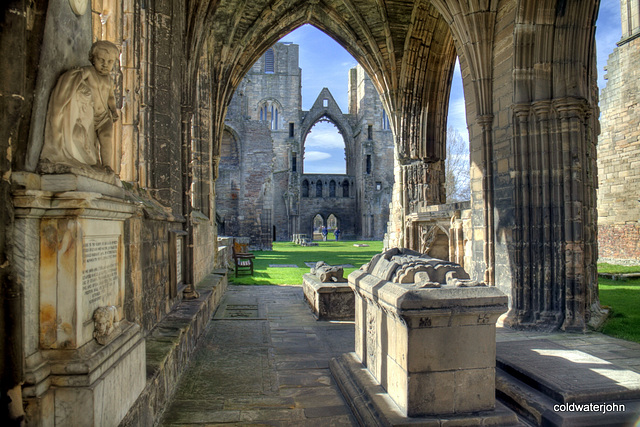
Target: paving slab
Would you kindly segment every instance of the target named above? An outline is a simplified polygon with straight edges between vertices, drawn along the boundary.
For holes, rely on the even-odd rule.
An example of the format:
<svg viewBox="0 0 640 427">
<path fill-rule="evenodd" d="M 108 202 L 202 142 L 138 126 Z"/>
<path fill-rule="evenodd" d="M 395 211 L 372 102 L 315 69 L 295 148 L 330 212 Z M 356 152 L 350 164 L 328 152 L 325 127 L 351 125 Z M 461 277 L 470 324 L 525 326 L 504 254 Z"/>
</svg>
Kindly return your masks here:
<svg viewBox="0 0 640 427">
<path fill-rule="evenodd" d="M 329 370 L 329 361 L 343 353 L 353 351 L 354 322 L 317 322 L 304 302 L 302 287 L 256 286 L 230 286 L 220 306 L 199 342 L 196 352 L 178 385 L 172 402 L 163 415 L 160 425 L 167 426 L 186 425 L 319 426 L 353 426 L 357 425 Z"/>
<path fill-rule="evenodd" d="M 518 331 L 500 328 L 497 334 L 497 353 L 496 392 L 498 397 L 533 425 L 576 426 L 627 426 L 640 425 L 640 344 L 614 338 L 596 332 L 576 333 L 557 332 L 544 334 L 528 331 Z"/>
<path fill-rule="evenodd" d="M 304 301 L 302 288 L 298 286 L 231 286 L 199 341 L 193 357 L 178 384 L 173 399 L 159 423 L 164 426 L 190 425 L 287 426 L 352 426 L 358 424 L 329 370 L 330 360 L 354 351 L 354 324 L 349 321 L 316 321 Z M 594 333 L 545 333 L 497 328 L 498 364 L 522 367 L 519 377 L 527 382 L 506 378 L 501 368 L 495 378 L 505 392 L 498 390 L 500 400 L 495 414 L 477 414 L 477 423 L 494 422 L 501 426 L 512 421 L 504 402 L 511 408 L 514 400 L 530 410 L 527 423 L 555 425 L 595 425 L 597 420 L 592 413 L 571 414 L 554 411 L 553 406 L 557 402 L 583 400 L 588 403 L 602 403 L 603 396 L 614 397 L 627 404 L 626 414 L 609 414 L 602 422 L 627 423 L 639 414 L 640 408 L 632 398 L 640 388 L 640 345 Z M 448 420 L 452 425 L 474 421 L 473 419 Z M 539 391 L 542 383 L 551 391 L 548 395 Z"/>
<path fill-rule="evenodd" d="M 640 374 L 580 350 L 569 348 L 553 341 L 542 339 L 505 342 L 497 343 L 497 366 L 522 381 L 547 395 L 560 403 L 574 402 L 583 403 L 636 399 L 640 398 Z"/>
</svg>

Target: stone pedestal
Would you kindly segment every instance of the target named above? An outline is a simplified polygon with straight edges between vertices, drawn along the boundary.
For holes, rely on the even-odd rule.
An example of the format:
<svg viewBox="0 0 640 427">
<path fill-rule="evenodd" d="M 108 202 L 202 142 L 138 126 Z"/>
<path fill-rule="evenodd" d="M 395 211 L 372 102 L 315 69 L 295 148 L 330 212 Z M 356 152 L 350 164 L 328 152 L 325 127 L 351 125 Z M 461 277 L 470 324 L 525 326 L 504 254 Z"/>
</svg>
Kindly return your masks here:
<svg viewBox="0 0 640 427">
<path fill-rule="evenodd" d="M 495 325 L 499 316 L 507 310 L 507 297 L 495 287 L 477 286 L 466 278 L 458 265 L 420 255 L 410 251 L 393 249 L 376 257 L 367 265 L 349 275 L 349 283 L 355 294 L 355 353 L 369 373 L 395 403 L 403 417 L 445 416 L 493 410 L 495 406 Z"/>
<path fill-rule="evenodd" d="M 353 291 L 347 282 L 321 282 L 317 276 L 309 273 L 303 274 L 303 290 L 305 299 L 311 308 L 315 316 L 319 320 L 354 320 L 354 295 Z"/>
<path fill-rule="evenodd" d="M 135 206 L 124 200 L 124 193 L 121 187 L 87 177 L 71 175 L 41 175 L 22 173 L 15 176 L 16 187 L 13 192 L 16 218 L 16 243 L 14 252 L 17 274 L 25 285 L 25 331 L 24 350 L 27 361 L 24 391 L 26 400 L 36 407 L 53 403 L 56 425 L 118 425 L 145 385 L 145 345 L 139 326 L 124 320 L 123 309 L 125 286 L 124 235 L 124 221 L 134 213 Z M 96 322 L 95 313 L 99 308 L 109 315 Z"/>
</svg>

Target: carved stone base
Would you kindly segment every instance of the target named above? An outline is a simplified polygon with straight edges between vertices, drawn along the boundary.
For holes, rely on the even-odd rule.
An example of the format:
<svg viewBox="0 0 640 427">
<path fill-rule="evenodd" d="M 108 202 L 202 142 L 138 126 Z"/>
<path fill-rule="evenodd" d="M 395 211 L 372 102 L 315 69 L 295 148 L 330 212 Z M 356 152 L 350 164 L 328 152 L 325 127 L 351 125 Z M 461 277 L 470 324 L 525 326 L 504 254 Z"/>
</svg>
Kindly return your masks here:
<svg viewBox="0 0 640 427">
<path fill-rule="evenodd" d="M 338 282 L 321 282 L 318 277 L 307 272 L 303 277 L 303 289 L 306 300 L 318 320 L 354 320 L 354 295 L 353 291 L 346 282 L 342 283 Z"/>
<path fill-rule="evenodd" d="M 145 385 L 146 373 L 145 343 L 139 326 L 126 322 L 122 322 L 113 340 L 104 346 L 92 341 L 79 349 L 71 351 L 57 350 L 46 350 L 44 355 L 51 367 L 50 379 L 53 393 L 53 405 L 55 409 L 55 425 L 117 425 L 137 399 Z"/>
<path fill-rule="evenodd" d="M 407 417 L 384 389 L 363 365 L 355 353 L 347 353 L 330 361 L 330 369 L 334 378 L 360 425 L 369 427 L 386 426 L 418 426 L 439 427 L 444 425 L 467 426 L 489 425 L 510 426 L 521 425 L 515 413 L 498 401 L 494 409 L 463 414 L 449 415 L 435 415 L 412 417 Z"/>
<path fill-rule="evenodd" d="M 453 278 L 454 273 L 459 277 L 464 274 L 459 265 L 414 255 L 409 251 L 393 249 L 373 257 L 369 264 L 349 275 L 349 284 L 355 293 L 355 351 L 362 364 L 395 403 L 405 417 L 420 417 L 430 415 L 460 414 L 493 410 L 495 403 L 495 327 L 498 317 L 507 310 L 507 296 L 495 287 L 471 286 L 472 282 Z M 403 281 L 413 269 L 416 282 L 422 281 L 421 275 L 428 275 L 427 287 L 418 283 L 407 283 Z"/>
</svg>

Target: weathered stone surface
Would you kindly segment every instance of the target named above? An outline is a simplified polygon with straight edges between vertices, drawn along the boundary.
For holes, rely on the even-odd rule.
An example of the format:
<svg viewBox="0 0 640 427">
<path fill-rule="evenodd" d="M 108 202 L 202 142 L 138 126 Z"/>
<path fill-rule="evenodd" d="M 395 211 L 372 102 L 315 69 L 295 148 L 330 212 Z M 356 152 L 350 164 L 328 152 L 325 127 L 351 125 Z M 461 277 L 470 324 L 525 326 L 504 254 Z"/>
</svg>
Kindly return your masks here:
<svg viewBox="0 0 640 427">
<path fill-rule="evenodd" d="M 329 372 L 329 360 L 343 352 L 352 350 L 353 325 L 348 322 L 316 322 L 303 301 L 302 289 L 298 286 L 231 286 L 220 307 L 253 305 L 265 316 L 258 318 L 236 318 L 221 316 L 209 324 L 203 337 L 198 343 L 193 358 L 160 422 L 164 426 L 192 424 L 215 424 L 227 422 L 243 425 L 250 424 L 307 425 L 311 426 L 338 425 L 352 426 L 357 425 Z"/>
<path fill-rule="evenodd" d="M 321 215 L 326 226 L 330 214 L 336 216 L 343 238 L 381 239 L 387 222 L 392 184 L 393 139 L 381 102 L 370 79 L 360 66 L 350 71 L 349 88 L 350 104 L 348 114 L 343 113 L 327 88 L 322 89 L 309 112 L 301 109 L 301 72 L 298 62 L 298 44 L 277 43 L 269 50 L 274 70 L 266 70 L 264 55 L 254 64 L 236 90 L 227 114 L 221 148 L 220 176 L 216 183 L 218 211 L 222 218 L 221 230 L 228 235 L 250 236 L 254 248 L 270 248 L 271 240 L 295 240 L 295 236 L 304 233 L 312 233 L 314 216 Z M 345 140 L 346 174 L 319 174 L 305 173 L 303 164 L 306 136 L 318 121 L 329 121 L 335 124 Z"/>
<path fill-rule="evenodd" d="M 219 306 L 227 287 L 227 276 L 225 270 L 207 276 L 198 284 L 197 289 L 200 295 L 197 299 L 185 300 L 176 306 L 148 335 L 146 341 L 146 381 L 144 389 L 135 403 L 130 405 L 127 413 L 120 425 L 125 426 L 145 426 L 155 424 L 173 395 L 177 383 L 189 360 L 213 313 Z"/>
<path fill-rule="evenodd" d="M 323 282 L 315 275 L 307 273 L 303 275 L 303 290 L 305 299 L 311 308 L 315 316 L 320 320 L 352 320 L 354 317 L 354 296 L 353 291 L 346 282 L 342 283 L 338 282 Z"/>
<path fill-rule="evenodd" d="M 394 249 L 375 256 L 369 264 L 349 275 L 349 284 L 354 291 L 356 300 L 356 354 L 366 368 L 398 406 L 404 415 L 409 417 L 442 414 L 456 414 L 494 409 L 495 399 L 493 391 L 495 363 L 495 325 L 499 316 L 507 310 L 507 297 L 496 288 L 483 286 L 461 287 L 454 284 L 451 275 L 467 275 L 458 265 L 426 257 L 412 251 Z M 415 275 L 417 283 L 401 283 L 408 268 L 425 268 Z M 430 278 L 422 284 L 419 277 L 422 272 Z"/>
<path fill-rule="evenodd" d="M 600 99 L 600 118 L 601 132 L 598 143 L 598 254 L 601 261 L 638 264 L 640 259 L 640 195 L 638 191 L 640 187 L 640 107 L 640 71 L 636 65 L 640 60 L 640 28 L 637 23 L 640 12 L 638 6 L 627 0 L 620 1 L 623 30 L 622 38 L 607 61 L 605 78 L 607 82 L 606 87 L 602 89 Z"/>
<path fill-rule="evenodd" d="M 300 25 L 310 22 L 330 35 L 351 53 L 371 79 L 355 70 L 350 77 L 349 114 L 333 118 L 355 142 L 348 173 L 349 197 L 340 203 L 356 205 L 353 227 L 372 237 L 385 228 L 379 221 L 391 201 L 387 247 L 406 247 L 407 218 L 445 200 L 441 184 L 449 90 L 455 59 L 459 56 L 466 97 L 465 111 L 469 129 L 472 200 L 469 211 L 461 212 L 465 245 L 464 265 L 473 280 L 495 286 L 512 297 L 507 324 L 550 329 L 559 328 L 584 330 L 593 306 L 597 309 L 596 144 L 598 125 L 594 30 L 599 1 L 550 1 L 546 9 L 533 0 L 488 2 L 398 0 L 375 8 L 362 1 L 325 0 L 318 2 L 256 0 L 240 4 L 235 0 L 181 2 L 161 0 L 113 2 L 94 1 L 85 14 L 73 14 L 68 0 L 35 1 L 9 0 L 3 11 L 0 81 L 0 192 L 5 202 L 0 210 L 0 271 L 6 319 L 14 319 L 2 329 L 2 341 L 12 344 L 6 361 L 12 390 L 22 383 L 38 418 L 29 423 L 51 420 L 42 411 L 51 406 L 38 341 L 41 327 L 53 324 L 47 316 L 41 326 L 39 304 L 42 284 L 34 266 L 42 262 L 39 248 L 15 234 L 32 236 L 48 203 L 27 188 L 40 178 L 20 176 L 20 172 L 34 172 L 43 142 L 46 107 L 55 81 L 64 70 L 85 65 L 88 48 L 94 40 L 109 40 L 122 48 L 121 63 L 114 68 L 115 97 L 123 116 L 113 131 L 122 148 L 121 171 L 123 186 L 138 206 L 122 231 L 125 263 L 124 317 L 150 331 L 181 299 L 170 295 L 168 232 L 185 231 L 185 275 L 192 284 L 213 269 L 217 238 L 215 181 L 237 154 L 226 150 L 225 116 L 235 108 L 232 99 L 248 71 L 265 63 L 261 59 L 273 42 Z M 273 222 L 294 210 L 302 186 L 293 176 L 293 153 L 301 166 L 303 129 L 325 113 L 338 114 L 329 98 L 303 119 L 296 104 L 278 132 L 268 129 L 253 109 L 261 101 L 252 97 L 250 119 L 240 134 L 256 136 L 255 169 L 228 184 L 230 190 L 246 191 L 261 208 L 250 210 L 256 221 L 246 233 L 266 243 L 279 233 L 309 232 L 301 216 L 286 224 Z M 114 212 L 105 195 L 100 205 L 78 207 L 72 199 L 60 199 L 59 209 L 77 207 L 104 216 Z M 630 46 L 639 20 L 634 2 L 626 17 Z M 394 138 L 394 155 L 377 155 L 392 150 L 377 144 L 385 137 Z M 635 233 L 624 222 L 624 229 L 611 231 L 612 238 Z M 633 142 L 618 152 L 620 157 L 633 158 Z M 367 193 L 379 175 L 382 191 Z M 276 68 L 267 78 L 279 79 L 287 70 Z M 382 109 L 388 113 L 389 129 L 382 129 Z M 288 140 L 289 118 L 294 122 L 294 140 Z M 276 62 L 276 67 L 294 68 L 294 61 Z M 245 210 L 228 221 L 244 221 Z M 385 185 L 395 180 L 391 199 Z M 366 174 L 369 154 L 373 173 Z M 364 90 L 369 83 L 378 92 Z M 614 183 L 613 192 L 624 190 Z"/>
</svg>

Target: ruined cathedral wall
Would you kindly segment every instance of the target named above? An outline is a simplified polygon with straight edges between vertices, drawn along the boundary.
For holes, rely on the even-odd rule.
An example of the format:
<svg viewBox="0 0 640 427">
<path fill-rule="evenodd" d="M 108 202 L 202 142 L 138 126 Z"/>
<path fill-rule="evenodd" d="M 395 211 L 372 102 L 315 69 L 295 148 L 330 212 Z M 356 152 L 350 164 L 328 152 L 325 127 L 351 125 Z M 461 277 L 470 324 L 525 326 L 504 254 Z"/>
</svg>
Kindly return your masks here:
<svg viewBox="0 0 640 427">
<path fill-rule="evenodd" d="M 236 215 L 238 225 L 237 236 L 248 237 L 251 249 L 271 249 L 267 242 L 270 231 L 266 229 L 267 225 L 265 221 L 271 209 L 271 201 L 273 197 L 272 188 L 273 156 L 273 143 L 270 130 L 265 123 L 257 121 L 247 121 L 243 127 L 243 133 L 239 133 L 243 150 L 240 165 L 238 201 L 238 210 L 234 213 L 229 211 L 229 215 Z"/>
<path fill-rule="evenodd" d="M 640 73 L 640 37 L 618 46 L 609 57 L 606 70 L 607 85 L 601 92 L 600 105 L 600 115 L 601 132 L 598 142 L 598 241 L 600 261 L 640 263 L 640 255 Z"/>
<path fill-rule="evenodd" d="M 294 44 L 277 43 L 270 49 L 273 54 L 273 70 L 268 69 L 264 55 L 255 63 L 241 86 L 240 93 L 236 92 L 232 104 L 239 103 L 242 96 L 245 111 L 242 117 L 227 115 L 227 119 L 246 120 L 246 132 L 242 137 L 246 145 L 243 150 L 245 191 L 239 200 L 246 208 L 241 208 L 239 214 L 243 218 L 254 215 L 253 219 L 243 219 L 242 236 L 250 235 L 255 245 L 259 243 L 266 249 L 271 247 L 269 241 L 273 240 L 273 227 L 276 227 L 276 237 L 281 241 L 289 237 L 287 214 L 283 197 L 289 186 L 288 174 L 291 170 L 291 159 L 294 152 L 300 158 L 299 137 L 301 98 L 301 73 L 298 64 L 298 46 Z M 261 116 L 260 109 L 266 105 L 266 113 Z M 294 137 L 290 136 L 290 125 L 293 125 Z"/>
<path fill-rule="evenodd" d="M 356 176 L 362 177 L 356 181 L 358 186 L 359 232 L 362 239 L 382 240 L 387 230 L 387 224 L 389 217 L 392 190 L 394 181 L 393 170 L 393 158 L 394 154 L 393 135 L 390 127 L 385 128 L 383 124 L 383 106 L 378 93 L 363 68 L 359 65 L 351 72 L 350 87 L 350 98 L 354 100 L 348 112 L 355 117 L 356 122 L 354 134 L 356 142 Z M 371 138 L 369 139 L 369 127 L 371 125 Z"/>
<path fill-rule="evenodd" d="M 332 214 L 338 219 L 338 226 L 341 231 L 340 239 L 347 240 L 355 239 L 357 235 L 358 231 L 356 227 L 356 217 L 354 214 L 356 208 L 355 197 L 342 197 L 330 198 L 326 197 L 318 197 L 300 198 L 300 233 L 307 234 L 310 238 L 313 234 L 313 219 L 318 213 L 323 217 L 326 225 L 327 218 Z M 325 190 L 329 187 L 325 185 Z M 324 175 L 326 178 L 330 175 Z"/>
<path fill-rule="evenodd" d="M 496 18 L 496 27 L 494 31 L 493 62 L 493 122 L 492 127 L 493 149 L 493 167 L 494 205 L 500 212 L 500 217 L 495 217 L 495 281 L 506 293 L 510 294 L 512 255 L 511 238 L 514 214 L 514 192 L 523 191 L 515 187 L 510 173 L 514 167 L 512 163 L 513 123 L 513 114 L 514 92 L 513 71 L 514 27 L 516 8 L 514 2 L 502 1 L 499 6 Z M 483 260 L 481 245 L 484 239 L 476 239 L 482 235 L 481 222 L 477 217 L 482 215 L 482 208 L 478 201 L 480 199 L 482 182 L 476 178 L 481 174 L 478 160 L 482 155 L 477 144 L 481 143 L 481 126 L 474 124 L 475 137 L 474 142 L 476 148 L 471 151 L 472 192 L 472 204 L 474 211 L 472 218 L 474 240 L 473 249 L 474 268 L 477 275 Z M 468 122 L 475 122 L 475 117 L 468 117 Z"/>
<path fill-rule="evenodd" d="M 177 3 L 149 2 L 144 9 L 131 5 L 132 15 L 128 24 L 145 31 L 134 32 L 139 39 L 129 38 L 124 45 L 138 45 L 130 56 L 140 80 L 134 92 L 128 93 L 129 101 L 137 96 L 139 109 L 133 113 L 139 124 L 137 141 L 123 140 L 123 147 L 130 144 L 139 148 L 132 161 L 139 165 L 137 174 L 123 178 L 133 181 L 134 187 L 129 196 L 132 200 L 140 199 L 144 207 L 139 217 L 128 220 L 125 226 L 131 230 L 129 244 L 131 249 L 128 263 L 133 267 L 127 282 L 126 292 L 136 310 L 135 317 L 147 332 L 165 317 L 177 300 L 170 297 L 170 274 L 169 235 L 171 231 L 184 230 L 182 159 L 181 126 L 182 74 L 184 21 L 183 6 Z M 135 56 L 139 57 L 139 63 L 132 60 Z M 136 186 L 146 189 L 137 191 Z"/>
</svg>

